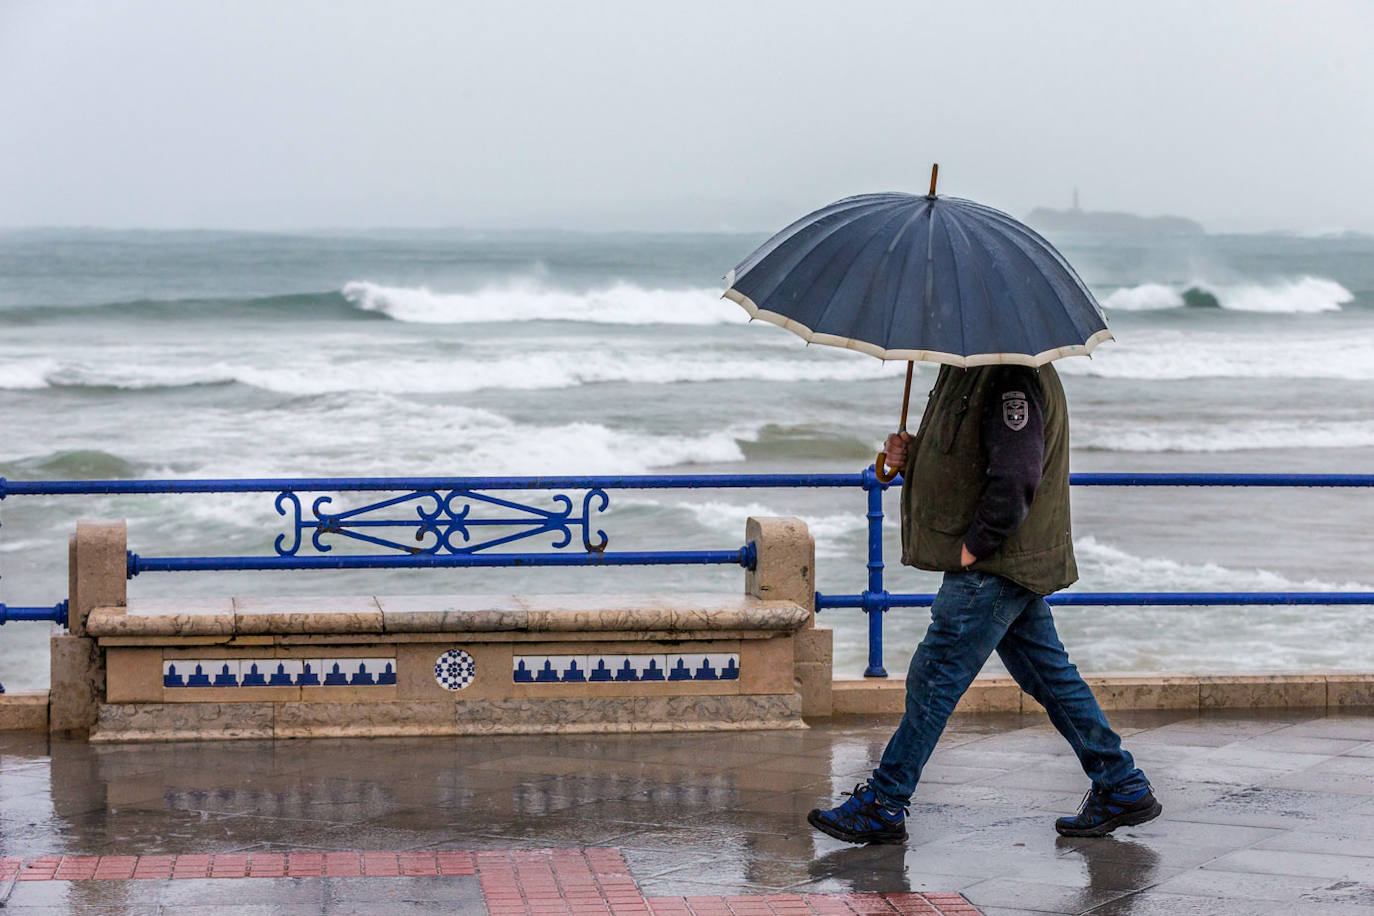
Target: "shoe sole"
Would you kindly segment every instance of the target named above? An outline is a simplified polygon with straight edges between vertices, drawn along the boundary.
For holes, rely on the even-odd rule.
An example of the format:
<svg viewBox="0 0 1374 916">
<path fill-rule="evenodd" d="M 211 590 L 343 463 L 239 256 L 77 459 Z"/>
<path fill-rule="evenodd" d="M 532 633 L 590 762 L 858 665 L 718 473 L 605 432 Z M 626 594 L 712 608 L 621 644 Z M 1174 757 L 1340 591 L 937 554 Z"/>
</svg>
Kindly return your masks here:
<svg viewBox="0 0 1374 916">
<path fill-rule="evenodd" d="M 817 812 L 813 811 L 807 815 L 808 823 L 814 828 L 838 840 L 856 844 L 899 844 L 907 842 L 908 835 L 904 828 L 900 835 L 887 833 L 872 832 L 865 834 L 846 834 L 834 828 L 815 817 Z"/>
<path fill-rule="evenodd" d="M 1157 800 L 1151 808 L 1135 811 L 1125 812 L 1095 827 L 1085 828 L 1062 827 L 1056 824 L 1056 830 L 1061 836 L 1076 837 L 1099 837 L 1106 836 L 1119 827 L 1140 825 L 1154 819 L 1162 813 L 1162 806 Z"/>
</svg>

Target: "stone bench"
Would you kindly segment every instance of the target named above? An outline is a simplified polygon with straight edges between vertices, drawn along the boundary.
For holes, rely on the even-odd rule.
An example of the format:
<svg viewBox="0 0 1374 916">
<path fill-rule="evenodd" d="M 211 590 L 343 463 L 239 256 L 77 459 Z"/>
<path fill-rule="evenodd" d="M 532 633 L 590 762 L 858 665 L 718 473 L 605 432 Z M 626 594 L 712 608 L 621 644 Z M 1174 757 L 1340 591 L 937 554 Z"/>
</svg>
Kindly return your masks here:
<svg viewBox="0 0 1374 916">
<path fill-rule="evenodd" d="M 802 706 L 793 681 L 793 634 L 810 621 L 810 611 L 794 602 L 719 595 L 630 596 L 463 596 L 130 600 L 126 606 L 93 609 L 85 628 L 104 652 L 106 684 L 92 741 L 210 738 L 573 732 L 797 727 Z"/>
<path fill-rule="evenodd" d="M 802 712 L 829 714 L 830 632 L 814 628 L 813 544 L 804 524 L 794 519 L 750 519 L 747 534 L 756 547 L 758 567 L 746 574 L 746 594 L 558 595 L 464 595 L 179 599 L 128 599 L 123 587 L 123 525 L 79 525 L 73 548 L 71 633 L 53 638 L 52 730 L 84 730 L 96 741 L 423 735 L 493 733 L 611 732 L 802 727 Z"/>
</svg>

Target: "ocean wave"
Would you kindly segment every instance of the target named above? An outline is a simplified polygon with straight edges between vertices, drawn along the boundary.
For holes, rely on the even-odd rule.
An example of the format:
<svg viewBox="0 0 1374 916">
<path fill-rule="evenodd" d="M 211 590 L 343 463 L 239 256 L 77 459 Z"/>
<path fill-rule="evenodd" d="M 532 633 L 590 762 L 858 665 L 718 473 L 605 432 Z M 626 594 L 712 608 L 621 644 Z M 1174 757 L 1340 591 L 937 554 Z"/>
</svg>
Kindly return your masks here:
<svg viewBox="0 0 1374 916">
<path fill-rule="evenodd" d="M 1085 582 L 1077 587 L 1083 590 L 1097 590 L 1100 583 L 1111 583 L 1111 590 L 1120 591 L 1148 590 L 1155 591 L 1368 591 L 1372 586 L 1357 581 L 1329 582 L 1316 579 L 1295 580 L 1262 568 L 1238 569 L 1211 563 L 1185 563 L 1161 557 L 1140 557 L 1091 536 L 1075 537 L 1075 555 Z"/>
<path fill-rule="evenodd" d="M 0 390 L 35 390 L 49 387 L 48 375 L 58 368 L 57 362 L 50 359 L 30 359 L 17 361 L 0 361 Z"/>
<path fill-rule="evenodd" d="M 453 324 L 552 321 L 633 325 L 710 325 L 747 322 L 748 316 L 735 304 L 721 299 L 718 290 L 701 288 L 653 288 L 620 281 L 581 292 L 549 286 L 532 279 L 514 278 L 466 292 L 437 292 L 426 287 L 392 286 L 361 280 L 348 282 L 338 290 L 255 296 L 124 300 L 90 305 L 19 306 L 0 309 L 0 323 L 15 325 L 107 318 L 154 321 L 241 318 L 293 320 L 385 320 L 424 324 Z"/>
<path fill-rule="evenodd" d="M 704 351 L 653 353 L 601 350 L 572 357 L 560 350 L 491 358 L 426 356 L 397 356 L 392 350 L 359 360 L 283 360 L 273 366 L 217 362 L 208 364 L 166 365 L 153 362 L 83 361 L 45 361 L 0 368 L 0 389 L 81 388 L 137 391 L 238 384 L 284 394 L 311 395 L 356 391 L 416 394 L 466 393 L 492 389 L 532 391 L 611 383 L 660 384 L 736 381 L 791 382 L 857 381 L 897 374 L 901 367 L 851 355 L 815 359 L 815 354 L 788 354 L 741 361 L 736 354 Z"/>
<path fill-rule="evenodd" d="M 616 496 L 612 505 L 643 508 L 653 512 L 670 512 L 685 516 L 702 529 L 726 536 L 742 536 L 748 517 L 799 517 L 806 523 L 815 540 L 817 556 L 836 559 L 851 558 L 856 549 L 866 542 L 867 524 L 863 513 L 821 514 L 799 512 L 795 506 L 769 505 L 755 501 L 739 502 L 724 500 L 691 500 L 657 499 L 636 496 Z"/>
<path fill-rule="evenodd" d="M 125 479 L 138 477 L 147 466 L 98 449 L 71 449 L 12 461 L 0 466 L 0 476 L 19 478 L 54 479 Z"/>
<path fill-rule="evenodd" d="M 1139 453 L 1210 453 L 1291 448 L 1299 444 L 1305 449 L 1374 448 L 1374 421 L 1318 422 L 1296 422 L 1231 421 L 1226 423 L 1196 424 L 1157 422 L 1124 427 L 1078 425 L 1075 430 L 1074 448 L 1088 451 Z"/>
<path fill-rule="evenodd" d="M 1064 359 L 1054 363 L 1061 374 L 1150 381 L 1162 381 L 1210 378 L 1374 380 L 1374 331 L 1364 330 L 1325 333 L 1284 331 L 1280 336 L 1239 330 L 1227 332 L 1165 329 L 1138 329 L 1118 333 L 1118 339 L 1096 350 L 1091 359 Z"/>
<path fill-rule="evenodd" d="M 1117 289 L 1101 301 L 1107 311 L 1150 311 L 1192 307 L 1211 307 L 1234 311 L 1280 313 L 1313 313 L 1339 310 L 1355 298 L 1352 292 L 1334 280 L 1306 275 L 1296 278 L 1289 278 L 1263 283 L 1218 284 L 1206 281 L 1196 281 L 1182 285 L 1148 283 Z"/>
<path fill-rule="evenodd" d="M 270 442 L 317 443 L 309 452 L 309 473 L 321 476 L 415 475 L 480 476 L 627 474 L 647 473 L 672 466 L 735 463 L 746 460 L 741 444 L 757 435 L 753 425 L 718 426 L 707 432 L 656 432 L 586 421 L 566 422 L 515 419 L 495 410 L 452 404 L 423 403 L 383 393 L 328 395 L 304 401 L 291 410 L 260 408 L 215 412 L 204 425 L 214 435 L 194 449 L 170 457 L 197 459 L 193 467 L 178 463 L 173 476 L 222 477 L 299 476 L 302 472 L 301 453 L 290 449 L 245 453 L 240 444 L 250 438 Z"/>
<path fill-rule="evenodd" d="M 106 319 L 158 321 L 239 318 L 310 320 L 384 320 L 382 316 L 360 311 L 337 290 L 261 296 L 154 299 L 125 300 L 86 305 L 35 305 L 0 308 L 0 324 L 20 325 Z"/>
<path fill-rule="evenodd" d="M 746 313 L 733 303 L 721 299 L 717 290 L 647 288 L 623 282 L 583 292 L 554 289 L 530 281 L 520 280 L 484 287 L 472 292 L 435 292 L 425 287 L 392 287 L 365 281 L 349 282 L 342 290 L 343 297 L 361 311 L 382 314 L 401 322 L 448 324 L 544 321 L 563 321 L 633 325 L 656 324 L 708 325 L 746 322 Z"/>
</svg>

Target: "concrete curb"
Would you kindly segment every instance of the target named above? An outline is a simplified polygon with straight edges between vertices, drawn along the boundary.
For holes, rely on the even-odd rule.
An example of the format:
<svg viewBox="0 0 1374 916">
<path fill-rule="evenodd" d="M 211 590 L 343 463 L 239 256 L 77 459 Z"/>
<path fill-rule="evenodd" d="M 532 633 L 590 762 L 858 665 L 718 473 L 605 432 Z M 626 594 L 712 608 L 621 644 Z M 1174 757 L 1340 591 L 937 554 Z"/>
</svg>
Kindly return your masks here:
<svg viewBox="0 0 1374 916">
<path fill-rule="evenodd" d="M 1216 675 L 1165 673 L 1106 673 L 1084 676 L 1104 709 L 1153 709 L 1204 710 L 1230 708 L 1300 708 L 1333 710 L 1374 706 L 1374 672 L 1277 672 Z M 836 679 L 833 683 L 834 715 L 901 714 L 904 705 L 905 685 L 900 676 L 884 679 Z M 955 710 L 960 713 L 1001 712 L 1028 713 L 1041 711 L 1041 707 L 1008 677 L 978 677 Z"/>
</svg>

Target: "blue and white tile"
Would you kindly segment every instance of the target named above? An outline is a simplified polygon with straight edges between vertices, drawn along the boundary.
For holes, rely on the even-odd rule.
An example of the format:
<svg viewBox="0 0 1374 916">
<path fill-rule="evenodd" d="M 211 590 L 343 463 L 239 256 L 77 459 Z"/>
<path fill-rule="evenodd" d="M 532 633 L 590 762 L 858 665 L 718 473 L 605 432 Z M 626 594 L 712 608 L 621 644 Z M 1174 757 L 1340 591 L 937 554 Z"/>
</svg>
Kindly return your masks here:
<svg viewBox="0 0 1374 916">
<path fill-rule="evenodd" d="M 612 656 L 615 680 L 639 681 L 644 680 L 651 667 L 658 674 L 666 678 L 666 655 L 639 654 L 638 655 Z M 627 663 L 629 668 L 629 675 L 625 674 Z M 651 677 L 650 680 L 662 679 Z"/>
<path fill-rule="evenodd" d="M 705 658 L 710 669 L 714 671 L 716 680 L 737 680 L 739 676 L 739 657 L 737 653 L 728 653 L 724 654 L 708 654 Z"/>
<path fill-rule="evenodd" d="M 581 683 L 586 681 L 589 664 L 588 656 L 581 655 L 573 656 L 545 656 L 552 664 L 552 668 L 560 673 L 560 682 L 571 683 Z"/>
<path fill-rule="evenodd" d="M 586 682 L 587 656 L 535 655 L 517 657 L 517 664 L 521 661 L 525 662 L 527 669 L 533 673 L 533 683 Z"/>
<path fill-rule="evenodd" d="M 239 667 L 240 661 L 236 659 L 212 659 L 210 660 L 196 660 L 203 666 L 210 679 L 210 685 L 216 687 L 239 687 Z"/>
<path fill-rule="evenodd" d="M 356 669 L 351 660 L 346 658 L 325 658 L 320 661 L 321 686 L 348 686 L 350 678 Z"/>
<path fill-rule="evenodd" d="M 535 656 L 513 656 L 513 682 L 518 683 L 533 683 L 538 669 L 535 665 Z"/>
<path fill-rule="evenodd" d="M 162 666 L 164 687 L 182 687 L 187 686 L 187 680 L 196 670 L 197 660 L 189 659 L 165 659 Z M 203 666 L 200 673 L 204 674 Z"/>
<path fill-rule="evenodd" d="M 312 659 L 300 659 L 297 663 L 300 667 L 295 676 L 295 686 L 323 686 L 325 673 L 324 664 L 326 660 L 314 658 Z"/>
<path fill-rule="evenodd" d="M 273 668 L 271 659 L 239 659 L 239 686 L 248 687 L 269 687 L 268 678 Z"/>
<path fill-rule="evenodd" d="M 587 656 L 586 675 L 587 681 L 594 683 L 604 683 L 613 682 L 615 678 L 614 656 L 591 655 Z"/>
<path fill-rule="evenodd" d="M 655 655 L 642 655 L 633 657 L 636 661 L 636 670 L 641 681 L 660 682 L 667 680 L 668 662 L 668 656 L 661 654 Z"/>
<path fill-rule="evenodd" d="M 697 667 L 705 657 L 705 654 L 689 653 L 670 653 L 665 656 L 666 678 L 671 681 L 694 680 Z"/>
<path fill-rule="evenodd" d="M 259 661 L 268 687 L 286 687 L 297 686 L 299 677 L 303 669 L 304 661 L 300 659 L 268 659 Z"/>
</svg>

